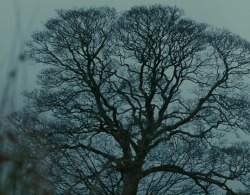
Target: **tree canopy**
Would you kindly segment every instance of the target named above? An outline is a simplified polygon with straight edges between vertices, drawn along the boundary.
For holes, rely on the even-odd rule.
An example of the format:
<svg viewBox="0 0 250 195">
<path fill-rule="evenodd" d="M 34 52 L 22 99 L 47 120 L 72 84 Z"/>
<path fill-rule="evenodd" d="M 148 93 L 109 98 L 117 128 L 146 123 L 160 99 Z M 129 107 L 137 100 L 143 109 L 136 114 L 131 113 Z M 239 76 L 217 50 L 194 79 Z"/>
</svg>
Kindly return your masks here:
<svg viewBox="0 0 250 195">
<path fill-rule="evenodd" d="M 242 133 L 248 134 L 250 118 L 247 78 L 250 70 L 250 43 L 238 36 L 224 29 L 219 29 L 185 18 L 182 10 L 178 8 L 158 5 L 152 6 L 138 6 L 118 14 L 114 9 L 106 7 L 85 9 L 59 10 L 56 17 L 46 21 L 44 31 L 33 32 L 32 38 L 27 44 L 26 58 L 37 63 L 45 64 L 45 68 L 39 73 L 37 82 L 40 88 L 25 93 L 27 104 L 23 111 L 13 114 L 10 118 L 13 128 L 34 151 L 34 155 L 41 155 L 45 167 L 49 167 L 47 175 L 56 185 L 56 193 L 61 194 L 121 194 L 125 195 L 142 194 L 208 194 L 221 189 L 233 193 L 230 181 L 238 181 L 246 187 L 249 187 L 250 155 L 249 142 L 236 141 L 235 137 Z"/>
</svg>

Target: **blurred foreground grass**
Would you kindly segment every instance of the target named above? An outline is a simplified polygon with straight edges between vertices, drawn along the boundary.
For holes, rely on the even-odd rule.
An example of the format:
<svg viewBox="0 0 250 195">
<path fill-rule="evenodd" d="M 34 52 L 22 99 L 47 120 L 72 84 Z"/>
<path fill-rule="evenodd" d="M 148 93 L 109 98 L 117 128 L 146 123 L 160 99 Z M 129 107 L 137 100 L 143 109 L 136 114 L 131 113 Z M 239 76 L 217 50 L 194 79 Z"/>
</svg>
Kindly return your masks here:
<svg viewBox="0 0 250 195">
<path fill-rule="evenodd" d="M 8 131 L 5 131 L 0 133 L 0 195 L 11 195 L 38 194 L 36 195 L 43 194 L 53 194 L 46 190 L 44 185 L 45 183 L 45 179 L 42 174 L 41 170 L 39 166 L 39 162 L 36 159 L 32 158 L 31 153 L 28 149 L 24 147 L 20 147 L 21 145 L 17 139 L 15 135 Z"/>
<path fill-rule="evenodd" d="M 21 140 L 19 140 L 17 135 L 12 132 L 4 119 L 10 113 L 22 107 L 22 98 L 20 92 L 26 88 L 28 72 L 26 70 L 27 63 L 23 54 L 24 52 L 24 42 L 29 32 L 22 23 L 21 18 L 21 9 L 18 1 L 15 0 L 9 4 L 13 6 L 13 8 L 2 6 L 7 4 L 6 2 L 0 1 L 0 12 L 4 9 L 13 11 L 13 18 L 6 17 L 1 19 L 0 21 L 5 23 L 8 22 L 9 28 L 13 27 L 13 31 L 0 35 L 5 37 L 5 42 L 0 43 L 0 195 L 27 195 L 34 194 L 38 195 L 43 194 L 53 194 L 48 191 L 41 167 L 38 159 L 35 158 L 29 148 L 25 147 Z M 6 29 L 2 29 L 0 33 L 8 30 Z M 2 24 L 2 28 L 6 26 Z"/>
</svg>

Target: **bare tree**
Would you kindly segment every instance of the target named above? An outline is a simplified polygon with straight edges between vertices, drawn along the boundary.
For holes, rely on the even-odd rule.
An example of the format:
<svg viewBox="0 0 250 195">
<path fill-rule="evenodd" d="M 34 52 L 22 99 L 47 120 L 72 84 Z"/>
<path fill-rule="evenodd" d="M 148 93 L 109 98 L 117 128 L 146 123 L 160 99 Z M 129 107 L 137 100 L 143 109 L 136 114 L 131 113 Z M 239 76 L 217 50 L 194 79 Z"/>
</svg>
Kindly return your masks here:
<svg viewBox="0 0 250 195">
<path fill-rule="evenodd" d="M 148 7 L 139 6 L 119 14 L 113 9 L 104 7 L 100 8 L 64 10 L 57 11 L 57 17 L 46 22 L 44 31 L 34 33 L 30 42 L 28 42 L 27 58 L 37 63 L 46 64 L 45 68 L 38 76 L 39 89 L 26 93 L 27 105 L 23 111 L 12 115 L 10 119 L 13 125 L 34 150 L 39 151 L 44 150 L 44 164 L 50 167 L 49 177 L 58 185 L 57 189 L 58 194 L 119 194 L 127 195 L 140 194 L 208 194 L 221 189 L 233 193 L 228 181 L 239 181 L 247 187 L 249 185 L 250 157 L 248 142 L 234 142 L 232 135 L 249 132 L 249 118 L 250 118 L 247 81 L 245 78 L 249 75 L 250 46 L 248 42 L 226 30 L 217 29 L 184 18 L 182 10 L 175 7 L 165 7 L 156 5 Z"/>
</svg>

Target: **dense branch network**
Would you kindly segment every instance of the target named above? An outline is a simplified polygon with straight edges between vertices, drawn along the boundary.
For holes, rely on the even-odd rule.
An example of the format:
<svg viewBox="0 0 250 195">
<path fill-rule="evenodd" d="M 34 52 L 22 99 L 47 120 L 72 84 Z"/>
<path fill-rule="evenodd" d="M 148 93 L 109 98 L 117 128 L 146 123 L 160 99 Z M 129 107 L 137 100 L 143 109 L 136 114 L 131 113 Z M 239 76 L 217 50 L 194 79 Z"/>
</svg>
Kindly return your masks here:
<svg viewBox="0 0 250 195">
<path fill-rule="evenodd" d="M 41 88 L 26 94 L 29 105 L 23 113 L 15 115 L 15 125 L 22 123 L 22 128 L 29 140 L 33 140 L 33 145 L 43 145 L 48 154 L 45 161 L 51 166 L 50 173 L 59 182 L 58 193 L 67 192 L 78 194 L 85 192 L 96 194 L 157 194 L 208 193 L 219 188 L 232 192 L 227 181 L 238 180 L 247 186 L 247 178 L 249 174 L 249 150 L 246 143 L 233 143 L 223 141 L 227 132 L 248 132 L 249 116 L 247 89 L 244 78 L 249 73 L 250 51 L 250 44 L 241 38 L 225 30 L 220 30 L 183 18 L 183 12 L 177 8 L 157 6 L 143 7 L 134 8 L 119 15 L 111 8 L 81 9 L 56 12 L 59 16 L 46 22 L 44 31 L 34 33 L 32 39 L 28 44 L 27 57 L 37 63 L 46 64 L 47 68 L 41 71 L 38 82 Z"/>
</svg>

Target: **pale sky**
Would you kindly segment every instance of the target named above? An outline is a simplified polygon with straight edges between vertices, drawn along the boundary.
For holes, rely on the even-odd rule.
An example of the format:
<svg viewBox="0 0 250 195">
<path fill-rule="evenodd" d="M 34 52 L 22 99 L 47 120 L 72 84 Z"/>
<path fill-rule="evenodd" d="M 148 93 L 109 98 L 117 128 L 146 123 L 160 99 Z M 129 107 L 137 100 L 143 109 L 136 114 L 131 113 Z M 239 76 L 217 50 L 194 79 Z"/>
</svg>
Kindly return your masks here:
<svg viewBox="0 0 250 195">
<path fill-rule="evenodd" d="M 225 28 L 242 37 L 250 41 L 250 0 L 0 0 L 0 115 L 9 111 L 20 109 L 24 98 L 19 93 L 24 90 L 30 90 L 34 88 L 36 75 L 40 68 L 40 66 L 24 61 L 20 62 L 18 57 L 24 51 L 24 42 L 28 40 L 32 31 L 36 30 L 43 29 L 42 22 L 46 23 L 46 20 L 55 15 L 55 9 L 66 9 L 82 7 L 110 6 L 115 8 L 119 11 L 126 10 L 135 5 L 147 5 L 158 4 L 176 6 L 183 9 L 186 15 L 186 16 L 199 22 L 204 22 L 216 27 Z M 10 80 L 10 75 L 13 75 Z"/>
<path fill-rule="evenodd" d="M 0 117 L 2 115 L 21 108 L 23 104 L 23 99 L 20 93 L 24 90 L 30 90 L 34 88 L 36 75 L 41 67 L 38 65 L 32 64 L 26 61 L 20 61 L 19 57 L 22 53 L 24 49 L 24 42 L 28 40 L 32 31 L 37 30 L 43 30 L 42 22 L 44 22 L 55 15 L 55 9 L 66 9 L 82 7 L 110 6 L 115 8 L 119 11 L 126 10 L 135 5 L 147 5 L 158 4 L 176 6 L 183 9 L 186 15 L 186 16 L 199 22 L 204 22 L 216 27 L 225 28 L 242 37 L 249 41 L 250 41 L 250 0 L 0 0 Z"/>
</svg>

